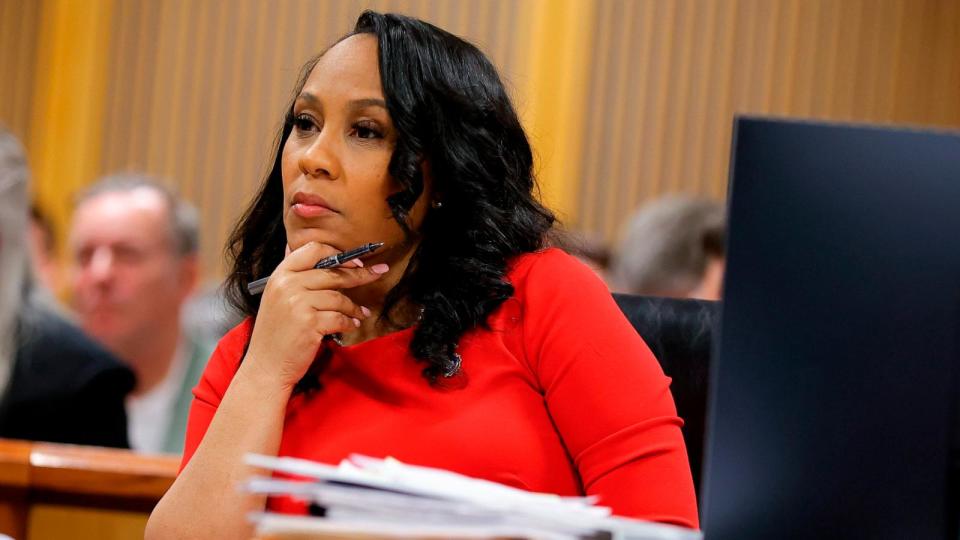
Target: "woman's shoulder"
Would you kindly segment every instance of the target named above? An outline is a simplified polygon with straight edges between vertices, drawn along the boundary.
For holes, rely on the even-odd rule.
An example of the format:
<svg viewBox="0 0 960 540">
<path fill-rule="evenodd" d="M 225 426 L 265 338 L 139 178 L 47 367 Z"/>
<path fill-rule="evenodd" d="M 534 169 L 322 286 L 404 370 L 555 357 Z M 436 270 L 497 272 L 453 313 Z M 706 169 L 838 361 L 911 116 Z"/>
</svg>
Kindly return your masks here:
<svg viewBox="0 0 960 540">
<path fill-rule="evenodd" d="M 207 364 L 200 383 L 206 380 L 216 387 L 228 384 L 236 372 L 244 355 L 252 333 L 253 325 L 253 317 L 248 316 L 224 335 L 219 341 Z"/>
<path fill-rule="evenodd" d="M 241 349 L 245 347 L 251 336 L 253 327 L 253 316 L 247 316 L 225 334 L 218 343 L 218 348 L 235 348 L 238 344 Z"/>
<path fill-rule="evenodd" d="M 575 257 L 558 248 L 551 247 L 517 256 L 510 263 L 507 276 L 517 293 L 525 291 L 553 290 L 561 292 L 572 288 L 573 293 L 596 289 L 608 292 L 607 288 L 600 277 L 588 266 Z"/>
<path fill-rule="evenodd" d="M 514 301 L 521 310 L 527 337 L 552 331 L 562 320 L 580 325 L 586 320 L 593 322 L 602 321 L 606 324 L 624 317 L 617 306 L 607 285 L 595 271 L 577 258 L 557 248 L 549 248 L 516 257 L 507 276 L 514 288 Z"/>
<path fill-rule="evenodd" d="M 243 320 L 224 335 L 218 343 L 213 356 L 221 355 L 232 363 L 235 362 L 237 366 L 246 349 L 252 334 L 254 320 L 252 316 L 247 316 Z"/>
<path fill-rule="evenodd" d="M 519 254 L 509 261 L 508 274 L 512 277 L 520 277 L 525 275 L 535 268 L 540 272 L 559 271 L 568 270 L 577 266 L 585 266 L 574 257 L 557 247 L 547 247 L 536 251 Z"/>
</svg>

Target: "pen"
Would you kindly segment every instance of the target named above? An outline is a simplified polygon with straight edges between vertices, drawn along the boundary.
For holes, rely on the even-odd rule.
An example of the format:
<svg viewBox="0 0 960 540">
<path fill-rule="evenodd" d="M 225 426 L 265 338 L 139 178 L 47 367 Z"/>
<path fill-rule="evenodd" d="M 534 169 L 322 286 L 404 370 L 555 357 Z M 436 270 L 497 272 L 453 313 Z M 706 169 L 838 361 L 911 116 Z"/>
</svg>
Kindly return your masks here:
<svg viewBox="0 0 960 540">
<path fill-rule="evenodd" d="M 314 265 L 314 269 L 325 269 L 335 267 L 352 260 L 372 252 L 383 246 L 384 242 L 377 242 L 363 245 L 359 247 L 324 258 Z M 249 283 L 247 286 L 250 294 L 254 295 L 261 294 L 264 289 L 270 276 Z"/>
</svg>

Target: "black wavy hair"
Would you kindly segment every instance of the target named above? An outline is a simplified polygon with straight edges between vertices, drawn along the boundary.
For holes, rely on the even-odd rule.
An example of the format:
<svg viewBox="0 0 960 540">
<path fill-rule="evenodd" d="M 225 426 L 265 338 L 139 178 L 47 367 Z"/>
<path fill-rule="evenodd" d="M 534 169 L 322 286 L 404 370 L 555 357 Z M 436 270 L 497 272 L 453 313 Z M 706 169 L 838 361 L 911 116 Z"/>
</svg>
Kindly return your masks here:
<svg viewBox="0 0 960 540">
<path fill-rule="evenodd" d="M 455 350 L 463 333 L 486 323 L 488 316 L 514 293 L 505 276 L 510 258 L 540 249 L 556 218 L 536 200 L 531 147 L 494 65 L 475 46 L 431 24 L 406 16 L 365 11 L 358 19 L 354 31 L 343 38 L 358 34 L 371 34 L 378 40 L 380 77 L 386 104 L 399 136 L 387 170 L 401 188 L 386 199 L 394 216 L 409 238 L 415 236 L 421 241 L 398 284 L 387 294 L 382 316 L 392 323 L 391 314 L 402 301 L 423 310 L 409 347 L 414 357 L 427 364 L 422 374 L 432 383 L 457 371 L 459 363 Z M 230 300 L 241 312 L 256 316 L 260 299 L 246 291 L 246 283 L 271 273 L 283 258 L 286 239 L 282 219 L 281 153 L 292 128 L 292 101 L 276 143 L 273 165 L 254 200 L 236 225 L 226 249 L 233 268 L 226 285 Z M 408 213 L 423 191 L 422 164 L 428 162 L 433 189 L 440 208 L 430 208 L 419 231 L 411 230 Z M 322 53 L 305 64 L 293 97 L 297 96 Z"/>
</svg>

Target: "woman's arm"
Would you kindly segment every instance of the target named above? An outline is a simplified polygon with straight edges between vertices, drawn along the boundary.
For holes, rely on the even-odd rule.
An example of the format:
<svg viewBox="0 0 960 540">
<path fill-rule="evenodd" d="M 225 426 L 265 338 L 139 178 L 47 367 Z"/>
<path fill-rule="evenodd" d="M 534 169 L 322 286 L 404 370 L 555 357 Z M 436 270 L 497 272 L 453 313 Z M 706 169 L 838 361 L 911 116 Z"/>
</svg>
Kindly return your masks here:
<svg viewBox="0 0 960 540">
<path fill-rule="evenodd" d="M 383 267 L 316 270 L 311 267 L 318 260 L 335 252 L 332 248 L 311 242 L 290 254 L 278 267 L 268 282 L 246 354 L 218 405 L 194 400 L 190 421 L 205 415 L 213 417 L 196 450 L 186 448 L 187 463 L 172 486 L 151 514 L 145 534 L 145 538 L 249 538 L 253 532 L 246 516 L 250 511 L 263 508 L 264 500 L 242 492 L 238 487 L 253 470 L 243 464 L 244 455 L 250 452 L 275 455 L 279 449 L 286 406 L 294 387 L 313 361 L 325 335 L 353 330 L 366 313 L 337 290 L 351 288 L 375 281 L 384 271 Z"/>
<path fill-rule="evenodd" d="M 587 494 L 599 496 L 599 503 L 622 515 L 692 527 L 698 527 L 696 503 L 690 469 L 668 381 L 654 356 L 617 307 L 609 291 L 592 271 L 567 255 L 550 250 L 530 269 L 524 284 L 525 305 L 524 332 L 527 355 L 539 379 L 550 414 L 576 466 Z"/>
<path fill-rule="evenodd" d="M 199 446 L 170 489 L 154 509 L 147 526 L 145 538 L 251 538 L 252 530 L 245 516 L 251 511 L 263 508 L 264 500 L 245 494 L 238 488 L 252 471 L 243 465 L 243 456 L 250 452 L 275 455 L 279 448 L 284 413 L 291 390 L 277 384 L 276 378 L 259 370 L 249 368 L 255 363 L 247 356 L 234 377 Z"/>
</svg>

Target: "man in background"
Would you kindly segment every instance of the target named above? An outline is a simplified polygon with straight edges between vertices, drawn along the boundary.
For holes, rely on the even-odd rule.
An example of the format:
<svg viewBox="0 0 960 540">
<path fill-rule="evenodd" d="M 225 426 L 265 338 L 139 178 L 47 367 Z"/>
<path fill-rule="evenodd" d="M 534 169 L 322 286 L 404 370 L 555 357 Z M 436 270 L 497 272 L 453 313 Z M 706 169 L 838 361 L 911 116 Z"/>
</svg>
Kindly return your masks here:
<svg viewBox="0 0 960 540">
<path fill-rule="evenodd" d="M 131 447 L 139 452 L 181 453 L 192 389 L 202 372 L 212 347 L 187 335 L 181 325 L 181 309 L 193 291 L 198 279 L 198 227 L 196 211 L 160 184 L 143 175 L 117 175 L 102 180 L 81 194 L 73 215 L 69 236 L 72 303 L 83 329 L 130 365 L 138 382 L 126 402 Z"/>
<path fill-rule="evenodd" d="M 29 172 L 22 147 L 12 134 L 0 126 L 0 419 L 0 437 L 8 438 L 128 448 L 127 423 L 124 400 L 135 384 L 132 371 L 61 316 L 48 292 L 34 282 L 28 250 L 28 218 L 27 209 Z"/>
<path fill-rule="evenodd" d="M 722 282 L 725 265 L 725 211 L 721 204 L 709 200 L 675 195 L 656 200 L 640 208 L 630 219 L 612 260 L 609 276 L 613 291 L 643 295 L 718 300 L 722 297 Z"/>
</svg>

